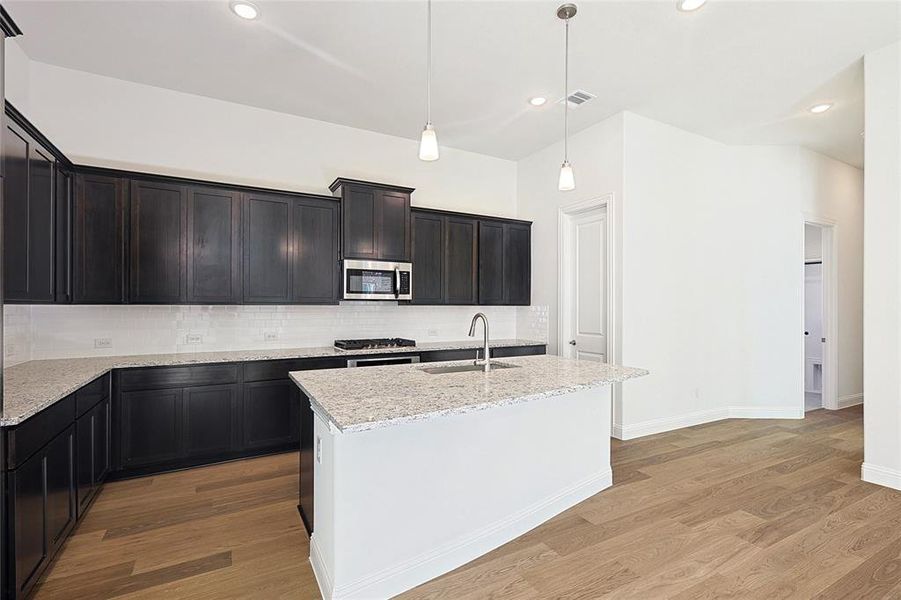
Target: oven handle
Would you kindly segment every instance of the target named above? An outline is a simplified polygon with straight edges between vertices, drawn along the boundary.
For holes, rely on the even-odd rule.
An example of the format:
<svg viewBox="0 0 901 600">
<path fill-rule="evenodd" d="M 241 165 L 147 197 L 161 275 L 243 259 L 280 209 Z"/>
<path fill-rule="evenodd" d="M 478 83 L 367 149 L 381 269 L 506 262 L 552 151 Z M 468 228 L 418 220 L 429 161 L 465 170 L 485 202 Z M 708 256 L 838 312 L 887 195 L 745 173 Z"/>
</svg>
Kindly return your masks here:
<svg viewBox="0 0 901 600">
<path fill-rule="evenodd" d="M 384 356 L 376 358 L 353 358 L 347 359 L 347 367 L 352 368 L 361 366 L 365 366 L 365 363 L 376 362 L 387 360 L 393 360 L 397 361 L 397 364 L 414 363 L 420 363 L 420 355 L 414 355 L 412 356 L 386 357 Z"/>
<path fill-rule="evenodd" d="M 397 267 L 395 267 L 395 298 L 399 297 L 400 293 L 400 269 Z"/>
</svg>

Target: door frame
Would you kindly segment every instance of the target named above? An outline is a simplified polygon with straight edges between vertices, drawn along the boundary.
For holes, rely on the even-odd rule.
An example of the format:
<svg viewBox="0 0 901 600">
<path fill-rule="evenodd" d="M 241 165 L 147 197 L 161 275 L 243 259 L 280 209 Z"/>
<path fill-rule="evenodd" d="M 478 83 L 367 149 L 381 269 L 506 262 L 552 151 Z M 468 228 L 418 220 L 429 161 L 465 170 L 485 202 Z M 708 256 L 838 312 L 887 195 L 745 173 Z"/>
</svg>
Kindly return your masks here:
<svg viewBox="0 0 901 600">
<path fill-rule="evenodd" d="M 606 303 L 605 328 L 607 332 L 607 340 L 605 353 L 607 362 L 616 362 L 618 345 L 617 324 L 617 264 L 618 256 L 615 229 L 616 209 L 613 192 L 602 196 L 581 201 L 560 207 L 558 211 L 558 280 L 557 351 L 560 356 L 571 357 L 567 333 L 572 320 L 570 284 L 573 276 L 572 259 L 574 255 L 573 241 L 569 233 L 574 218 L 587 212 L 601 208 L 606 208 Z"/>
<path fill-rule="evenodd" d="M 805 309 L 804 297 L 805 273 L 805 226 L 809 224 L 820 228 L 822 236 L 821 243 L 823 310 L 823 332 L 826 340 L 823 350 L 823 378 L 822 395 L 823 407 L 830 410 L 838 410 L 838 273 L 837 269 L 838 247 L 838 224 L 835 220 L 805 212 L 802 216 L 801 226 L 800 274 L 798 280 L 801 286 L 800 319 L 801 326 L 800 331 L 801 340 L 800 365 L 801 381 L 799 398 L 802 415 L 805 408 L 805 391 L 804 378 L 807 360 L 803 334 Z"/>
</svg>

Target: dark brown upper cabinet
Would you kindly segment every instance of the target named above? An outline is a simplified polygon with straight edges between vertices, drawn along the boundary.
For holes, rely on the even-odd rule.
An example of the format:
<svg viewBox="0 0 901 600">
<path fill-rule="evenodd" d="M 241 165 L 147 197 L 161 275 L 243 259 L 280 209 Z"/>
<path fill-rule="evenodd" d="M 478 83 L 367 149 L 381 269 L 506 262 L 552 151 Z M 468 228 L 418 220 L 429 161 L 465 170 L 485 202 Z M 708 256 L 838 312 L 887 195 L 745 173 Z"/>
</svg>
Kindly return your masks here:
<svg viewBox="0 0 901 600">
<path fill-rule="evenodd" d="M 127 179 L 91 174 L 77 174 L 76 179 L 76 190 L 74 206 L 74 225 L 73 229 L 74 257 L 72 274 L 74 286 L 73 301 L 77 303 L 110 304 L 125 302 L 125 228 Z"/>
<path fill-rule="evenodd" d="M 480 220 L 479 225 L 478 271 L 479 275 L 479 303 L 491 305 L 529 305 L 531 296 L 531 249 L 530 234 L 531 228 L 530 223 L 487 220 Z"/>
<path fill-rule="evenodd" d="M 478 271 L 477 250 L 478 220 L 466 216 L 423 209 L 412 209 L 413 229 L 413 247 L 412 258 L 414 267 L 413 286 L 413 304 L 478 304 Z"/>
<path fill-rule="evenodd" d="M 3 142 L 4 156 L 3 209 L 4 299 L 10 302 L 50 303 L 55 301 L 55 232 L 56 159 L 50 151 L 42 146 L 22 127 L 8 119 Z"/>
<path fill-rule="evenodd" d="M 153 181 L 132 180 L 131 185 L 129 262 L 129 303 L 182 304 L 186 299 L 187 190 L 185 186 Z"/>
<path fill-rule="evenodd" d="M 242 301 L 241 252 L 241 201 L 239 192 L 225 189 L 189 187 L 187 198 L 187 301 L 191 303 L 214 304 L 238 304 Z"/>
<path fill-rule="evenodd" d="M 338 254 L 339 236 L 340 206 L 334 199 L 312 198 L 294 198 L 292 206 L 292 272 L 291 301 L 295 303 L 308 303 L 331 304 L 338 302 L 340 290 L 340 267 Z"/>
<path fill-rule="evenodd" d="M 70 303 L 73 299 L 72 265 L 73 261 L 73 233 L 74 211 L 75 177 L 71 170 L 57 167 L 56 176 L 55 221 L 55 302 L 60 303 Z"/>
<path fill-rule="evenodd" d="M 412 234 L 410 200 L 413 189 L 383 184 L 338 178 L 330 186 L 331 192 L 342 200 L 343 258 L 401 261 L 410 261 Z"/>
<path fill-rule="evenodd" d="M 289 304 L 292 287 L 291 250 L 290 246 L 293 214 L 291 197 L 264 193 L 245 193 L 243 203 L 243 300 L 245 304 L 263 304 L 268 303 Z"/>
</svg>

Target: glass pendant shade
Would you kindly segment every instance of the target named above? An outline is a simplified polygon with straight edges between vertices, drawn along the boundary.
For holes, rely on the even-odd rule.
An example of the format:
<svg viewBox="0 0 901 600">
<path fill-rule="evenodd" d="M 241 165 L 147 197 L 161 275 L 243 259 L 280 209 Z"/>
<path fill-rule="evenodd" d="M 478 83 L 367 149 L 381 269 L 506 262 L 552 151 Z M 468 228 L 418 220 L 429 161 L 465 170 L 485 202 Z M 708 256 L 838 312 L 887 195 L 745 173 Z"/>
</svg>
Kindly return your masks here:
<svg viewBox="0 0 901 600">
<path fill-rule="evenodd" d="M 564 161 L 561 166 L 558 183 L 558 191 L 570 191 L 575 189 L 574 171 L 571 165 L 568 161 Z"/>
<path fill-rule="evenodd" d="M 422 132 L 419 151 L 419 158 L 424 161 L 433 161 L 439 159 L 439 151 L 438 147 L 437 134 L 430 122 L 424 128 Z"/>
</svg>

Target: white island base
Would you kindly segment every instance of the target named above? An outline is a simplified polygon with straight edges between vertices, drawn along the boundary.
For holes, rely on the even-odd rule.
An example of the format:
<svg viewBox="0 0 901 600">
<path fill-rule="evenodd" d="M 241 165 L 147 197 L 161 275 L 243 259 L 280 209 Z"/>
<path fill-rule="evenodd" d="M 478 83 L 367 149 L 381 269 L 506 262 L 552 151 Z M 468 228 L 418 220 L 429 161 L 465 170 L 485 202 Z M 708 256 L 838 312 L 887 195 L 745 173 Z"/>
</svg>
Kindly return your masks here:
<svg viewBox="0 0 901 600">
<path fill-rule="evenodd" d="M 314 488 L 315 511 L 310 560 L 324 598 L 387 598 L 405 591 L 460 566 L 517 537 L 612 484 L 610 457 L 610 385 L 606 385 L 524 402 L 344 434 L 317 414 L 314 433 L 317 452 Z"/>
</svg>

